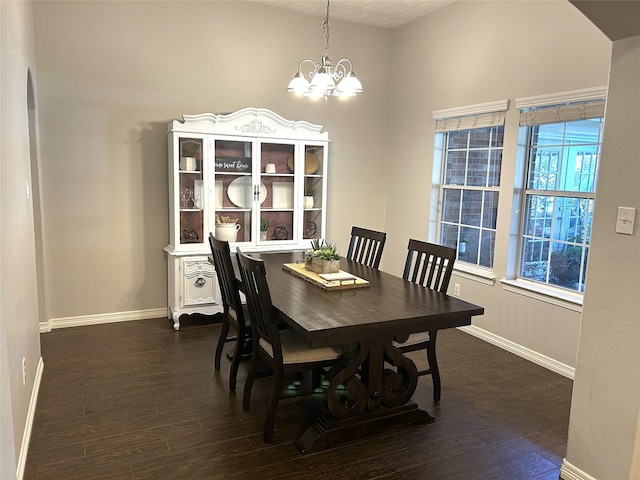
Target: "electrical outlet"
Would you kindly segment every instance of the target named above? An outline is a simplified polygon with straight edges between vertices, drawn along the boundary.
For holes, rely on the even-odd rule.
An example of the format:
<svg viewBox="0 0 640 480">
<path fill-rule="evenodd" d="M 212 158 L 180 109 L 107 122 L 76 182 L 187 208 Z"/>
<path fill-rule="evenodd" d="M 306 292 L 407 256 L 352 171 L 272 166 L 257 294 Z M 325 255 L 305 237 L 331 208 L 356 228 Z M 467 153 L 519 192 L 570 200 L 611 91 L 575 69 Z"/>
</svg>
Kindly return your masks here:
<svg viewBox="0 0 640 480">
<path fill-rule="evenodd" d="M 26 385 L 27 378 L 26 361 L 26 357 L 23 357 L 22 362 L 22 377 L 23 385 Z"/>
<path fill-rule="evenodd" d="M 458 283 L 454 283 L 454 295 L 456 296 L 460 296 L 460 284 Z"/>
</svg>

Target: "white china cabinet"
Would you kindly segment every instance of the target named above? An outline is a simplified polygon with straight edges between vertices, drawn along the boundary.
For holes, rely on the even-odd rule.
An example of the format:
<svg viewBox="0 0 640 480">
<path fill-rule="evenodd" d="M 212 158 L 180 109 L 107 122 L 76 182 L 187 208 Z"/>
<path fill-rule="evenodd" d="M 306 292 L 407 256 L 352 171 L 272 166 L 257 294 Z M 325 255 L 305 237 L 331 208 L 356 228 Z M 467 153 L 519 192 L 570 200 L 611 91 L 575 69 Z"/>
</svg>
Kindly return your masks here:
<svg viewBox="0 0 640 480">
<path fill-rule="evenodd" d="M 304 250 L 309 248 L 311 240 L 325 237 L 326 219 L 328 147 L 328 132 L 321 132 L 322 126 L 302 121 L 290 121 L 267 109 L 247 108 L 232 113 L 220 115 L 210 114 L 184 115 L 184 121 L 174 121 L 169 124 L 169 159 L 170 243 L 165 249 L 168 256 L 168 313 L 178 331 L 180 315 L 193 313 L 214 314 L 222 311 L 215 270 L 210 261 L 209 232 L 231 243 L 232 253 L 238 245 L 244 251 Z"/>
</svg>

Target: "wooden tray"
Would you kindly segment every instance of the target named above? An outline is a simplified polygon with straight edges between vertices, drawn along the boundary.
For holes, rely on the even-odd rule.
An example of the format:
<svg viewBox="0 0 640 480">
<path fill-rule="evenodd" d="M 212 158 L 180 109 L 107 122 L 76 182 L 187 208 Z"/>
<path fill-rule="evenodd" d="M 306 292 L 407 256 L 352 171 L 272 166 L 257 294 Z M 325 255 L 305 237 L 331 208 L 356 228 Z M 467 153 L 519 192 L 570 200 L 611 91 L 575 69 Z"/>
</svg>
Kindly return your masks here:
<svg viewBox="0 0 640 480">
<path fill-rule="evenodd" d="M 338 281 L 328 281 L 322 278 L 316 273 L 306 269 L 304 263 L 288 263 L 283 265 L 283 269 L 327 291 L 352 289 L 356 288 L 369 287 L 369 282 L 368 281 L 355 276 L 341 270 L 340 273 L 351 276 L 353 279 Z"/>
</svg>

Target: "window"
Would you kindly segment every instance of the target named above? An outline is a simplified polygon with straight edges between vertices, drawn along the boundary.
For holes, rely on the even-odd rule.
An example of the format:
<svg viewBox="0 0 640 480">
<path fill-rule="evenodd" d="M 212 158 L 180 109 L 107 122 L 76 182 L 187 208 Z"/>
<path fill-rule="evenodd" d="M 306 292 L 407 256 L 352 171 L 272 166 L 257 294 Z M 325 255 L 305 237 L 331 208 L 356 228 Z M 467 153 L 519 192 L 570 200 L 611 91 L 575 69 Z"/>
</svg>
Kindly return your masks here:
<svg viewBox="0 0 640 480">
<path fill-rule="evenodd" d="M 588 258 L 603 126 L 604 100 L 541 107 L 521 108 L 520 122 L 521 138 L 525 139 L 525 174 L 523 195 L 521 201 L 521 223 L 519 239 L 518 276 L 525 279 L 582 293 L 586 282 L 586 270 Z"/>
<path fill-rule="evenodd" d="M 457 261 L 492 269 L 494 259 L 496 228 L 504 130 L 504 123 L 507 101 L 485 104 L 496 111 L 476 113 L 469 115 L 446 117 L 447 111 L 433 112 L 436 119 L 436 155 L 434 159 L 438 169 L 440 188 L 438 230 L 438 243 L 458 249 Z"/>
</svg>

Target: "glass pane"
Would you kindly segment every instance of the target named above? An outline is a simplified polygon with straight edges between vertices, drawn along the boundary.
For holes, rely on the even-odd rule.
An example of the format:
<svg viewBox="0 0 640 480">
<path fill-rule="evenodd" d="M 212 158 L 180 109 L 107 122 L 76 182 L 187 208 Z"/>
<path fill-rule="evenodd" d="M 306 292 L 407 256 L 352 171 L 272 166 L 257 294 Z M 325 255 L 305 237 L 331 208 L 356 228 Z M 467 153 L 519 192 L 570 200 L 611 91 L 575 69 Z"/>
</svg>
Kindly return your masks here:
<svg viewBox="0 0 640 480">
<path fill-rule="evenodd" d="M 525 214 L 523 230 L 523 234 L 527 236 L 550 238 L 551 234 L 552 220 L 554 205 L 554 201 L 555 197 L 535 195 L 528 195 L 526 201 Z"/>
<path fill-rule="evenodd" d="M 504 126 L 495 126 L 497 127 L 492 127 L 492 135 L 491 146 L 494 148 L 500 148 L 500 150 L 503 146 L 504 128 Z"/>
<path fill-rule="evenodd" d="M 251 234 L 252 230 L 251 225 L 252 212 L 254 205 L 254 188 L 252 176 L 252 143 L 243 141 L 232 141 L 216 140 L 214 152 L 215 156 L 214 195 L 215 236 L 223 240 L 246 242 L 252 241 Z M 259 198 L 263 201 L 266 197 L 266 188 L 262 183 L 259 187 Z"/>
<path fill-rule="evenodd" d="M 449 151 L 446 156 L 445 169 L 444 184 L 449 185 L 465 185 L 467 151 Z"/>
<path fill-rule="evenodd" d="M 482 227 L 491 229 L 495 229 L 496 227 L 498 204 L 498 192 L 484 192 L 484 201 L 482 219 Z"/>
<path fill-rule="evenodd" d="M 451 222 L 458 223 L 460 218 L 460 203 L 461 199 L 462 191 L 458 189 L 444 189 L 443 207 L 442 216 L 442 221 L 447 222 Z"/>
<path fill-rule="evenodd" d="M 479 265 L 490 268 L 493 266 L 493 262 L 495 245 L 495 231 L 482 230 L 481 235 L 481 239 L 480 258 Z"/>
<path fill-rule="evenodd" d="M 548 263 L 547 260 L 548 256 L 549 242 L 545 240 L 541 240 L 525 238 L 523 244 L 520 271 L 520 276 L 537 281 L 546 282 L 547 270 Z"/>
<path fill-rule="evenodd" d="M 459 225 L 443 224 L 441 229 L 440 242 L 441 245 L 453 248 L 456 248 L 458 241 Z"/>
<path fill-rule="evenodd" d="M 565 123 L 560 123 L 558 124 L 546 124 L 532 127 L 532 144 L 541 146 L 556 145 L 562 145 L 564 138 Z"/>
<path fill-rule="evenodd" d="M 463 193 L 462 212 L 460 223 L 464 225 L 480 226 L 482 215 L 482 205 L 483 191 L 469 191 L 465 190 Z"/>
<path fill-rule="evenodd" d="M 306 239 L 321 238 L 322 232 L 322 219 L 323 193 L 322 189 L 324 172 L 324 166 L 323 162 L 324 154 L 324 146 L 317 146 L 309 145 L 305 147 L 306 158 L 305 162 L 309 161 L 318 165 L 317 169 L 307 163 L 308 168 L 305 168 L 304 184 L 303 186 L 304 192 L 302 236 Z"/>
<path fill-rule="evenodd" d="M 458 250 L 458 258 L 463 261 L 475 264 L 478 264 L 478 259 L 480 243 L 480 230 L 476 228 L 462 227 L 460 234 L 460 244 Z"/>
<path fill-rule="evenodd" d="M 260 143 L 260 156 L 261 170 L 260 181 L 266 192 L 265 198 L 260 203 L 260 240 L 265 241 L 293 239 L 294 229 L 294 217 L 293 213 L 295 201 L 294 192 L 295 147 L 293 144 L 269 143 Z M 297 162 L 300 167 L 305 167 L 305 172 L 317 172 L 320 167 L 319 158 L 308 151 L 306 162 Z M 314 187 L 310 184 L 305 193 L 310 197 L 308 201 L 313 209 L 315 193 Z"/>
<path fill-rule="evenodd" d="M 467 185 L 472 186 L 487 186 L 488 170 L 488 158 L 489 150 L 479 150 L 477 151 L 470 151 L 469 154 L 467 177 Z"/>
<path fill-rule="evenodd" d="M 474 129 L 469 131 L 469 148 L 488 148 L 491 143 L 492 128 L 480 128 L 478 129 Z"/>
<path fill-rule="evenodd" d="M 558 286 L 575 290 L 580 288 L 580 280 L 582 277 L 582 267 L 583 261 L 582 256 L 583 250 L 580 246 L 569 245 L 562 243 L 553 243 L 550 261 L 549 283 Z"/>
<path fill-rule="evenodd" d="M 591 203 L 589 199 L 568 198 L 557 198 L 556 201 L 555 221 L 553 227 L 552 239 L 570 242 L 583 243 L 587 227 L 586 222 L 589 207 Z"/>
<path fill-rule="evenodd" d="M 588 119 L 569 122 L 566 123 L 566 131 L 565 135 L 567 140 L 566 143 L 577 144 L 595 144 L 600 143 L 600 139 L 602 131 L 603 119 Z"/>
<path fill-rule="evenodd" d="M 203 139 L 181 137 L 178 141 L 179 145 L 179 183 L 178 188 L 180 216 L 180 243 L 183 244 L 204 242 L 204 216 L 203 207 L 204 203 L 203 196 Z"/>
<path fill-rule="evenodd" d="M 454 131 L 447 134 L 447 150 L 460 149 L 466 149 L 468 142 L 468 131 Z"/>
<path fill-rule="evenodd" d="M 528 181 L 527 186 L 528 189 L 546 190 L 556 190 L 557 186 L 557 180 L 559 171 L 561 150 L 557 149 L 552 149 L 532 148 L 531 155 Z"/>
<path fill-rule="evenodd" d="M 502 149 L 498 150 L 491 150 L 490 155 L 490 161 L 487 186 L 491 187 L 495 187 L 500 186 L 501 165 L 502 155 Z"/>
</svg>

